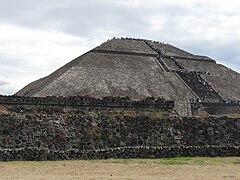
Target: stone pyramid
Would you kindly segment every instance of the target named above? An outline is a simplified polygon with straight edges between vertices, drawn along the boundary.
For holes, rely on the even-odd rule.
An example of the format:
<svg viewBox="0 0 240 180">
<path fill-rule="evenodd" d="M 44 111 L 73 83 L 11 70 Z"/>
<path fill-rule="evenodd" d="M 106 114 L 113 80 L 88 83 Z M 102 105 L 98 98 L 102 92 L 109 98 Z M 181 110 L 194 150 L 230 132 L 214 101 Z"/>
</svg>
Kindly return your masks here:
<svg viewBox="0 0 240 180">
<path fill-rule="evenodd" d="M 189 106 L 188 102 L 194 100 L 209 103 L 217 103 L 240 100 L 240 74 L 222 65 L 216 63 L 216 61 L 208 57 L 204 56 L 195 55 L 180 49 L 171 45 L 149 40 L 126 38 L 117 39 L 115 38 L 104 43 L 88 52 L 73 60 L 46 77 L 40 79 L 31 83 L 15 94 L 18 96 L 68 96 L 87 95 L 99 98 L 107 96 L 127 96 L 133 99 L 140 99 L 151 96 L 156 97 L 161 97 L 167 100 L 171 100 L 175 101 L 177 111 L 186 114 Z"/>
</svg>

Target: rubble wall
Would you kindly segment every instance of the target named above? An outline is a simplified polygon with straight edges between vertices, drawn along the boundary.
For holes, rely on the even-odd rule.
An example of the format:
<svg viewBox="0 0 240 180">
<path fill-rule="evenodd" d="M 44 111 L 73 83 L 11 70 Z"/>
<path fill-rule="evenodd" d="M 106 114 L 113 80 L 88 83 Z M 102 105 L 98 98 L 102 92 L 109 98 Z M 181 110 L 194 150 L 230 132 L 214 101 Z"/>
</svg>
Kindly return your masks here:
<svg viewBox="0 0 240 180">
<path fill-rule="evenodd" d="M 186 156 L 240 156 L 240 119 L 236 118 L 219 117 L 195 118 L 186 118 L 166 116 L 160 111 L 149 109 L 142 110 L 118 108 L 83 108 L 76 111 L 69 111 L 65 113 L 43 113 L 36 112 L 29 113 L 25 112 L 19 113 L 14 112 L 0 115 L 0 161 L 21 160 L 51 160 L 74 159 L 111 158 L 140 158 L 163 157 Z"/>
</svg>

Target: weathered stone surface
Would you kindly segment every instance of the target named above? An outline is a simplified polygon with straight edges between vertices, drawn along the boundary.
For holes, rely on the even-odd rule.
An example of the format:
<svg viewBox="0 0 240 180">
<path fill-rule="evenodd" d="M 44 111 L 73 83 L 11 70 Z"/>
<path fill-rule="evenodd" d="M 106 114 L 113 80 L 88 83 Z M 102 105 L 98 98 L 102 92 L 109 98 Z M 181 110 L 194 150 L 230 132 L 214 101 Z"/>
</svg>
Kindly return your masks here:
<svg viewBox="0 0 240 180">
<path fill-rule="evenodd" d="M 145 42 L 143 41 L 134 40 L 126 39 L 113 39 L 109 41 L 104 43 L 101 45 L 95 48 L 94 50 L 109 50 L 123 52 L 133 52 L 138 53 L 153 54 L 157 54 L 157 53 L 147 46 Z"/>
<path fill-rule="evenodd" d="M 160 49 L 162 54 L 170 56 L 194 56 L 194 55 L 190 53 L 178 48 L 171 45 L 170 44 L 158 43 L 154 42 L 156 43 L 153 43 L 153 45 L 156 49 Z"/>
<path fill-rule="evenodd" d="M 48 76 L 32 83 L 15 94 L 19 96 L 64 96 L 87 95 L 98 98 L 108 96 L 127 96 L 133 99 L 142 99 L 146 97 L 161 97 L 167 100 L 177 101 L 183 103 L 177 103 L 176 109 L 179 115 L 184 116 L 188 115 L 191 109 L 184 109 L 189 107 L 187 103 L 191 100 L 216 103 L 226 102 L 229 100 L 240 100 L 240 74 L 233 71 L 228 68 L 218 64 L 213 60 L 205 56 L 194 55 L 171 45 L 148 40 L 127 38 L 117 39 L 115 38 L 99 46 L 87 53 L 75 59 Z M 195 78 L 193 73 L 198 73 Z M 190 73 L 194 76 L 188 76 Z"/>
</svg>

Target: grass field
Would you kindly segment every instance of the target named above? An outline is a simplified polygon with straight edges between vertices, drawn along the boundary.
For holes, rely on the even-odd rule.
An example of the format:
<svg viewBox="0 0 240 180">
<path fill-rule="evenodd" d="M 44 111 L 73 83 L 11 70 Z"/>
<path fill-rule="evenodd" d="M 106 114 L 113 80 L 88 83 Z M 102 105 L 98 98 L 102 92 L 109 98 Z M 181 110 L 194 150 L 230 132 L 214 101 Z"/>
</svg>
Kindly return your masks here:
<svg viewBox="0 0 240 180">
<path fill-rule="evenodd" d="M 218 158 L 209 158 L 201 157 L 191 158 L 185 157 L 187 158 L 176 157 L 178 158 L 150 159 L 120 159 L 98 160 L 82 160 L 60 161 L 31 161 L 33 162 L 26 161 L 4 162 L 0 162 L 0 179 L 42 179 L 83 179 L 123 179 L 127 180 L 136 179 L 185 179 L 196 179 L 203 180 L 208 179 L 212 180 L 219 179 L 227 179 L 225 180 L 233 179 L 240 180 L 240 157 Z"/>
</svg>

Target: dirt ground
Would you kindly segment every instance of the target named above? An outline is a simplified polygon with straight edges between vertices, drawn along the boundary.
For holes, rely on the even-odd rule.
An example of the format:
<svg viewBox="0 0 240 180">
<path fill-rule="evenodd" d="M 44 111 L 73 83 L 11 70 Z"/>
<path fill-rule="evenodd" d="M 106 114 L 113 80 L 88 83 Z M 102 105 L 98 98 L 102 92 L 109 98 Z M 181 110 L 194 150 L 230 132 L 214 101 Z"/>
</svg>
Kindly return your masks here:
<svg viewBox="0 0 240 180">
<path fill-rule="evenodd" d="M 0 114 L 6 114 L 7 112 L 7 110 L 4 106 L 0 105 Z"/>
<path fill-rule="evenodd" d="M 91 160 L 82 160 L 60 161 L 44 161 L 40 162 L 36 161 L 28 162 L 30 161 L 8 162 L 0 162 L 0 179 L 30 179 L 32 180 L 37 179 L 41 180 L 48 179 L 59 179 L 57 180 L 65 179 L 69 180 L 78 179 L 89 179 L 93 180 L 98 179 L 127 179 L 125 180 L 135 179 L 139 180 L 144 179 L 175 179 L 184 180 L 188 179 L 201 180 L 208 179 L 213 180 L 224 179 L 228 180 L 231 179 L 240 179 L 240 157 L 220 158 L 202 158 L 199 157 L 195 158 L 188 158 L 142 159 L 127 159 Z"/>
</svg>

